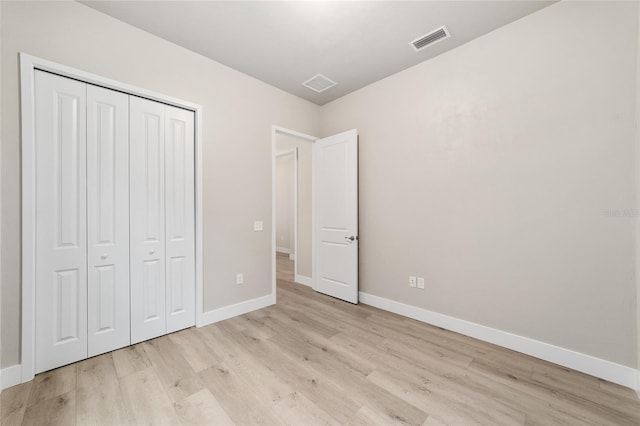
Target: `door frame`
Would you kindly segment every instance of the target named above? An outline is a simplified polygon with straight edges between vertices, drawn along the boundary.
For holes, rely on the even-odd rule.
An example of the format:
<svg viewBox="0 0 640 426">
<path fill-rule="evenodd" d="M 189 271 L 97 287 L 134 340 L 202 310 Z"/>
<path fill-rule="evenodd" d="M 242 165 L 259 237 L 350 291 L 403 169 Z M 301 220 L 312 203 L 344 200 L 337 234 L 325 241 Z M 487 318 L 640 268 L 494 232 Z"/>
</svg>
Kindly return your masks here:
<svg viewBox="0 0 640 426">
<path fill-rule="evenodd" d="M 273 125 L 271 133 L 271 204 L 272 208 L 271 217 L 271 251 L 272 263 L 271 267 L 272 277 L 272 297 L 277 301 L 276 292 L 276 213 L 276 156 L 278 153 L 276 145 L 277 143 L 277 135 L 284 135 L 294 137 L 312 143 L 320 138 L 313 136 L 279 126 Z M 298 156 L 296 153 L 296 169 L 295 220 L 295 235 L 294 239 L 295 253 L 295 263 L 294 265 L 295 271 L 294 280 L 297 275 L 297 268 L 299 257 L 297 251 L 297 221 L 298 214 L 297 203 L 297 164 Z M 312 271 L 315 261 L 313 251 L 314 238 L 312 232 Z M 312 203 L 312 229 L 314 225 L 313 210 L 313 204 Z"/>
<path fill-rule="evenodd" d="M 293 212 L 294 210 L 293 219 L 293 246 L 289 255 L 290 260 L 293 255 L 294 265 L 294 275 L 297 275 L 297 249 L 298 243 L 297 239 L 298 229 L 298 151 L 296 146 L 295 148 L 278 152 L 275 155 L 277 164 L 277 159 L 293 155 Z M 276 242 L 276 249 L 278 248 L 277 241 Z"/>
<path fill-rule="evenodd" d="M 22 189 L 21 210 L 22 228 L 21 251 L 22 293 L 21 314 L 22 321 L 21 332 L 21 383 L 34 379 L 35 363 L 35 309 L 36 243 L 36 217 L 35 116 L 35 87 L 34 82 L 36 70 L 45 71 L 84 82 L 189 110 L 195 112 L 195 242 L 196 326 L 203 326 L 203 298 L 202 221 L 203 217 L 202 140 L 202 107 L 197 104 L 168 96 L 80 70 L 21 52 L 19 55 L 20 69 L 21 129 L 21 179 Z"/>
</svg>

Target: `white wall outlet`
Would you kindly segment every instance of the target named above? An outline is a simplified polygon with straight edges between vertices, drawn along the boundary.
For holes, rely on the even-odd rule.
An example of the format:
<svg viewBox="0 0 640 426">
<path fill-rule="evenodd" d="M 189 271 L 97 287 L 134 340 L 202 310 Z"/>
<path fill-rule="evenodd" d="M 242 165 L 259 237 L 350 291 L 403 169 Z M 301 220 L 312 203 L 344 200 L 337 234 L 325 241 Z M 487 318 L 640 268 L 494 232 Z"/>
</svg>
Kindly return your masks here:
<svg viewBox="0 0 640 426">
<path fill-rule="evenodd" d="M 416 277 L 414 276 L 410 276 L 409 279 L 409 283 L 410 287 L 411 287 L 415 288 L 417 284 Z"/>
<path fill-rule="evenodd" d="M 236 284 L 239 285 L 244 283 L 244 278 L 242 273 L 238 273 L 236 277 Z"/>
<path fill-rule="evenodd" d="M 417 288 L 420 289 L 424 289 L 425 287 L 425 279 L 422 277 L 418 277 L 417 280 Z"/>
<path fill-rule="evenodd" d="M 263 231 L 263 221 L 255 221 L 254 224 L 254 231 Z"/>
</svg>

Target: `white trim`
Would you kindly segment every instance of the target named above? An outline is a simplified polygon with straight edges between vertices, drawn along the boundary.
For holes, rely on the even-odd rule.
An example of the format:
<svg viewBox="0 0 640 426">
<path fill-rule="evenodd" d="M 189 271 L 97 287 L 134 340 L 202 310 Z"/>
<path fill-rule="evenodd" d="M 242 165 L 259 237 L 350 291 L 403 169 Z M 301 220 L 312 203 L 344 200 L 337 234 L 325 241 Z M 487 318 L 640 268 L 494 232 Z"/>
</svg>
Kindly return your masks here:
<svg viewBox="0 0 640 426">
<path fill-rule="evenodd" d="M 0 370 L 0 390 L 3 390 L 19 384 L 22 382 L 22 365 L 18 364 Z"/>
<path fill-rule="evenodd" d="M 312 250 L 312 259 L 311 270 L 312 278 L 311 285 L 312 289 L 315 286 L 314 279 L 318 276 L 317 271 L 317 264 L 315 256 L 316 250 L 316 197 L 316 187 L 317 183 L 315 177 L 315 164 L 313 152 L 313 146 L 312 149 L 312 162 L 311 185 L 312 189 L 311 204 L 312 226 L 311 230 Z"/>
<path fill-rule="evenodd" d="M 203 218 L 202 127 L 202 109 L 200 105 L 92 74 L 21 52 L 19 55 L 20 63 L 21 114 L 22 194 L 22 327 L 21 331 L 22 347 L 22 356 L 21 381 L 25 382 L 33 379 L 35 363 L 35 260 L 35 152 L 34 111 L 34 77 L 36 69 L 42 70 L 114 90 L 194 111 L 195 115 L 195 195 L 196 223 L 195 236 L 196 326 L 203 323 L 203 261 L 202 222 Z"/>
<path fill-rule="evenodd" d="M 311 287 L 313 286 L 313 278 L 302 275 L 295 274 L 295 276 L 294 280 L 296 283 Z"/>
<path fill-rule="evenodd" d="M 296 131 L 279 126 L 273 125 L 272 128 L 272 135 L 278 134 L 282 134 L 292 136 L 309 141 L 310 142 L 316 142 L 319 138 L 314 136 L 308 135 L 301 132 Z"/>
<path fill-rule="evenodd" d="M 35 317 L 35 295 L 34 291 L 35 281 L 35 193 L 35 134 L 33 118 L 35 114 L 34 87 L 34 63 L 29 57 L 20 53 L 21 121 L 21 143 L 22 171 L 21 176 L 22 198 L 21 208 L 22 228 L 22 285 L 22 318 L 21 341 L 21 354 L 22 362 L 21 381 L 26 382 L 34 378 L 34 363 L 35 335 L 34 331 Z"/>
<path fill-rule="evenodd" d="M 228 319 L 234 317 L 270 306 L 275 304 L 275 294 L 268 294 L 270 295 L 263 296 L 213 310 L 209 311 L 203 313 L 202 322 L 198 327 L 204 326 Z"/>
<path fill-rule="evenodd" d="M 293 151 L 294 169 L 294 177 L 293 182 L 294 186 L 293 190 L 294 196 L 294 204 L 293 208 L 294 212 L 294 221 L 293 228 L 294 232 L 293 245 L 293 250 L 289 253 L 289 257 L 293 256 L 295 260 L 298 252 L 298 241 L 299 203 L 298 197 L 299 185 L 299 166 L 298 162 L 299 158 L 298 153 L 298 149 L 296 146 Z M 294 275 L 298 270 L 298 262 L 294 262 Z"/>
<path fill-rule="evenodd" d="M 276 250 L 277 252 L 285 254 L 291 254 L 291 250 L 289 248 L 279 247 L 277 245 Z"/>
<path fill-rule="evenodd" d="M 360 302 L 391 312 L 484 341 L 579 371 L 639 391 L 639 381 L 638 370 L 622 365 L 571 350 L 500 330 L 398 302 L 363 292 L 359 292 Z"/>
<path fill-rule="evenodd" d="M 275 154 L 276 158 L 278 158 L 285 157 L 285 156 L 297 154 L 297 147 L 294 148 L 289 150 L 278 152 Z"/>
<path fill-rule="evenodd" d="M 272 215 L 271 220 L 271 248 L 272 263 L 271 267 L 272 285 L 272 294 L 274 298 L 274 304 L 276 297 L 276 214 L 276 186 L 275 182 L 276 160 L 278 154 L 276 145 L 277 141 L 276 138 L 278 134 L 291 136 L 311 142 L 315 142 L 319 138 L 279 126 L 273 125 L 271 132 L 271 211 Z M 296 182 L 295 211 L 295 239 L 294 255 L 297 255 L 297 229 L 298 203 L 297 199 L 298 171 L 298 158 L 296 149 L 295 168 Z M 298 261 L 294 263 L 294 274 L 298 273 L 297 272 Z M 313 208 L 312 211 L 312 230 L 314 221 L 313 214 Z M 312 253 L 312 269 L 314 262 L 314 258 Z M 313 238 L 312 240 L 312 248 L 313 246 Z"/>
<path fill-rule="evenodd" d="M 195 253 L 196 269 L 195 273 L 196 295 L 196 312 L 195 325 L 199 326 L 203 323 L 204 305 L 203 270 L 204 266 L 203 257 L 203 190 L 203 138 L 202 134 L 203 114 L 203 108 L 197 104 L 195 111 L 196 126 L 195 141 L 195 193 L 195 243 Z"/>
</svg>

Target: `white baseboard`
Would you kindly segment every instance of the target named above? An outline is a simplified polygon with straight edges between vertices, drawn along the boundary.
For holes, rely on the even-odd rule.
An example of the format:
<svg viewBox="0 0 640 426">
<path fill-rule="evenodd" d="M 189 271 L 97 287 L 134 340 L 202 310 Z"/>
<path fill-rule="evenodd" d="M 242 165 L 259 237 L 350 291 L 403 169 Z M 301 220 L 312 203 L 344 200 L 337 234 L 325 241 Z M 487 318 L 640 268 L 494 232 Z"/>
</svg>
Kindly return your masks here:
<svg viewBox="0 0 640 426">
<path fill-rule="evenodd" d="M 3 390 L 21 383 L 22 367 L 20 364 L 0 369 L 0 389 Z"/>
<path fill-rule="evenodd" d="M 276 247 L 276 251 L 282 253 L 286 254 L 290 254 L 291 252 L 289 248 L 280 247 Z"/>
<path fill-rule="evenodd" d="M 372 306 L 465 335 L 535 357 L 579 371 L 638 391 L 640 383 L 639 370 L 543 342 L 438 313 L 359 291 L 359 301 Z"/>
<path fill-rule="evenodd" d="M 203 313 L 201 326 L 205 326 L 214 323 L 237 316 L 275 304 L 276 302 L 274 293 L 260 297 L 209 311 Z"/>
<path fill-rule="evenodd" d="M 305 285 L 311 287 L 313 286 L 313 279 L 310 277 L 305 276 L 301 275 L 295 275 L 294 281 L 297 283 Z"/>
</svg>

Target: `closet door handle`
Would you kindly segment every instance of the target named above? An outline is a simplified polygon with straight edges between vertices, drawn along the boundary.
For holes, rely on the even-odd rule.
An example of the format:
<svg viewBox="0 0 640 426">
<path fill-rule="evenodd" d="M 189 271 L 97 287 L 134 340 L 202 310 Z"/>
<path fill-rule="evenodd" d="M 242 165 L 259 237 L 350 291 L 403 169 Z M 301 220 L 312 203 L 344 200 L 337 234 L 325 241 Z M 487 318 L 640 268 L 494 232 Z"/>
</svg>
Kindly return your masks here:
<svg viewBox="0 0 640 426">
<path fill-rule="evenodd" d="M 155 250 L 150 250 L 149 253 L 149 255 L 151 255 L 155 254 Z"/>
<path fill-rule="evenodd" d="M 101 260 L 106 260 L 108 258 L 108 254 L 106 253 L 105 253 L 100 256 Z"/>
</svg>

